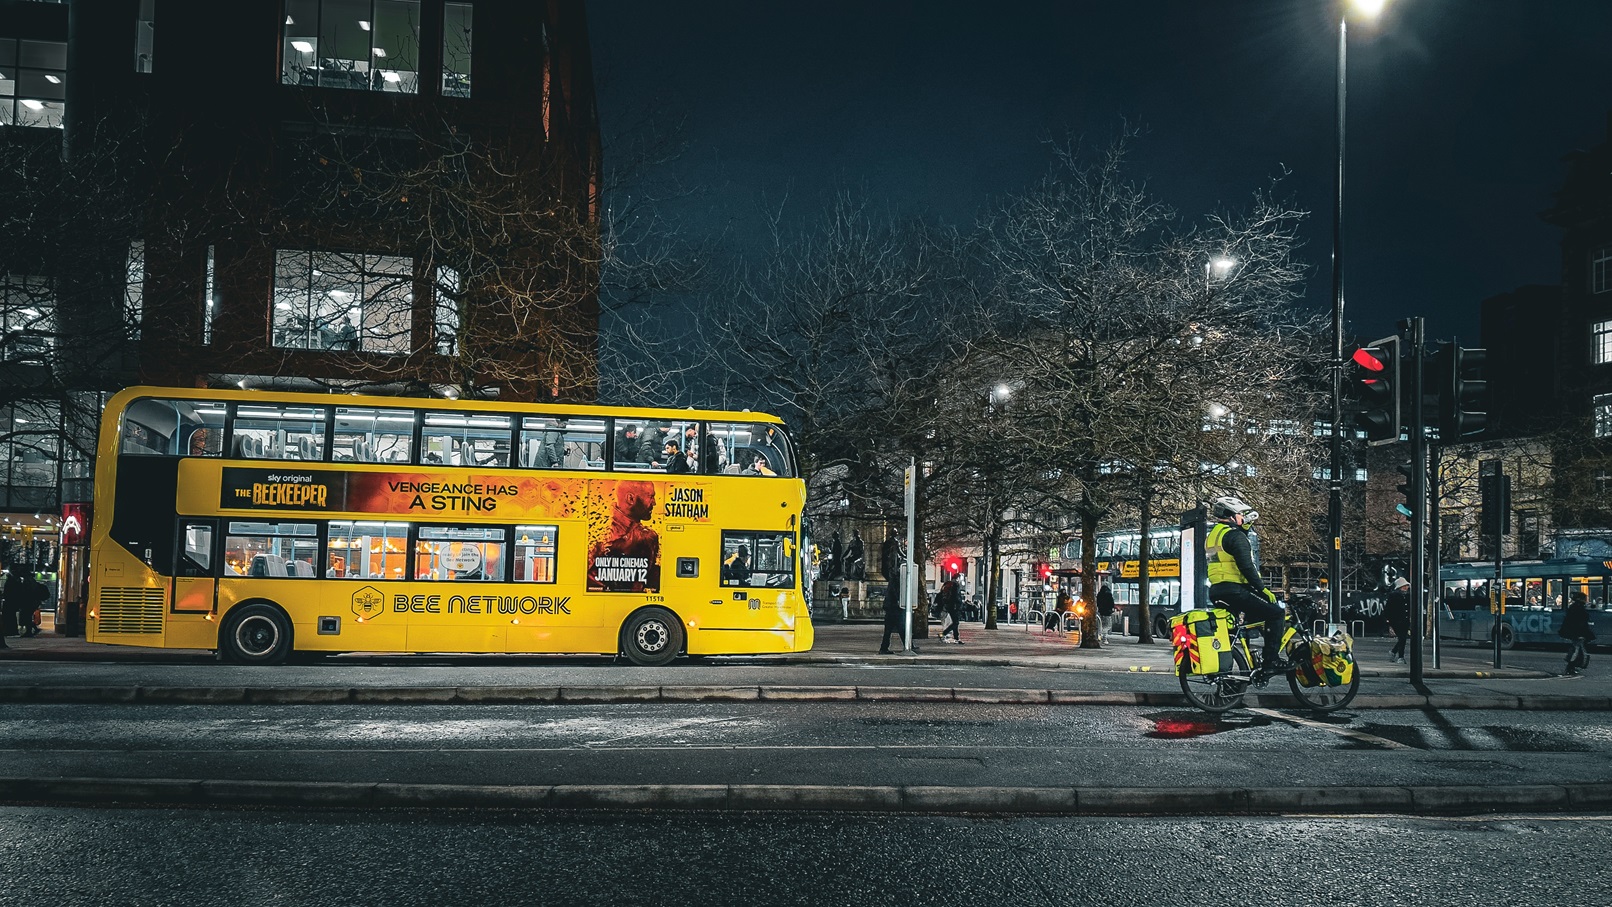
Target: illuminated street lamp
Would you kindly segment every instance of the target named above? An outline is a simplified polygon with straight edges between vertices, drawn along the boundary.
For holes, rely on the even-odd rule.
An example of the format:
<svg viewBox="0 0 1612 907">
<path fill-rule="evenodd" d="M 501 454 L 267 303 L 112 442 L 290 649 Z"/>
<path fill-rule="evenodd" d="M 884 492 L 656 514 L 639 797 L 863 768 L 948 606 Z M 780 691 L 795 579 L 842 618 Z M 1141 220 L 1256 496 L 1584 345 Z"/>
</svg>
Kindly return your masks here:
<svg viewBox="0 0 1612 907">
<path fill-rule="evenodd" d="M 1333 312 L 1332 324 L 1334 345 L 1332 367 L 1331 410 L 1331 439 L 1329 479 L 1329 532 L 1331 540 L 1328 570 L 1331 580 L 1329 593 L 1329 623 L 1336 625 L 1341 619 L 1343 584 L 1342 580 L 1343 466 L 1343 429 L 1342 394 L 1344 375 L 1344 345 L 1343 322 L 1344 290 L 1344 210 L 1347 71 L 1347 26 L 1351 16 L 1368 21 L 1376 18 L 1386 5 L 1386 0 L 1345 0 L 1339 22 L 1336 84 L 1337 88 L 1336 119 L 1337 161 L 1332 268 Z"/>
</svg>

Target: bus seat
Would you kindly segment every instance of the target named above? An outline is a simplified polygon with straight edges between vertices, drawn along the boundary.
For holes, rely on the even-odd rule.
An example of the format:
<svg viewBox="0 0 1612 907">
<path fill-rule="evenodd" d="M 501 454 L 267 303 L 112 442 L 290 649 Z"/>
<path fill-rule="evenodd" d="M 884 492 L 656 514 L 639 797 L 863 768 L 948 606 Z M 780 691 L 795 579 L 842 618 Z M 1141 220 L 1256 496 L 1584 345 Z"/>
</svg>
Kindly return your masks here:
<svg viewBox="0 0 1612 907">
<path fill-rule="evenodd" d="M 284 558 L 272 555 L 261 554 L 254 556 L 248 572 L 248 576 L 255 577 L 283 577 L 287 576 L 286 562 Z"/>
<path fill-rule="evenodd" d="M 319 453 L 316 445 L 313 439 L 309 436 L 304 435 L 298 438 L 296 446 L 299 460 L 311 461 L 320 459 Z"/>
</svg>

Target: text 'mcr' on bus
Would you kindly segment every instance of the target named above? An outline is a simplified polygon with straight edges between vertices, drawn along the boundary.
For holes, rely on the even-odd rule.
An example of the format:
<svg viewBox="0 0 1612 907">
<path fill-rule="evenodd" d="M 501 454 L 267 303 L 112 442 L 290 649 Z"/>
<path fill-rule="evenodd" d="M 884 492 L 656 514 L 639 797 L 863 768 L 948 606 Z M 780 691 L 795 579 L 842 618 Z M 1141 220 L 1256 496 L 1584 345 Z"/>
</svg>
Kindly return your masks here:
<svg viewBox="0 0 1612 907">
<path fill-rule="evenodd" d="M 104 413 L 98 447 L 86 639 L 96 643 L 213 650 L 232 663 L 277 664 L 297 653 L 409 652 L 622 654 L 639 665 L 663 665 L 677 656 L 786 653 L 810 650 L 814 636 L 801 552 L 811 550 L 803 515 L 805 488 L 780 420 L 759 414 L 143 387 L 117 393 Z"/>
</svg>

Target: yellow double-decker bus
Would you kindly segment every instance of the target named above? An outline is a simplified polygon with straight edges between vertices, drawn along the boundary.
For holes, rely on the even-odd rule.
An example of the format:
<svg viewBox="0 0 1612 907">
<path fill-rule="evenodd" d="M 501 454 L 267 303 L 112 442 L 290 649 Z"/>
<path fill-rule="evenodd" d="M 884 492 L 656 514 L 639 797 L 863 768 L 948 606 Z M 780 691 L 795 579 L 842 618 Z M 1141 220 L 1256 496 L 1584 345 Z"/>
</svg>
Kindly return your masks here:
<svg viewBox="0 0 1612 907">
<path fill-rule="evenodd" d="M 116 395 L 105 410 L 99 438 L 86 638 L 103 644 L 212 649 L 233 663 L 277 664 L 298 653 L 399 652 L 619 653 L 638 665 L 657 665 L 687 655 L 786 653 L 809 650 L 814 639 L 809 607 L 810 543 L 803 515 L 806 490 L 780 420 L 757 413 L 571 406 L 135 386 Z"/>
</svg>

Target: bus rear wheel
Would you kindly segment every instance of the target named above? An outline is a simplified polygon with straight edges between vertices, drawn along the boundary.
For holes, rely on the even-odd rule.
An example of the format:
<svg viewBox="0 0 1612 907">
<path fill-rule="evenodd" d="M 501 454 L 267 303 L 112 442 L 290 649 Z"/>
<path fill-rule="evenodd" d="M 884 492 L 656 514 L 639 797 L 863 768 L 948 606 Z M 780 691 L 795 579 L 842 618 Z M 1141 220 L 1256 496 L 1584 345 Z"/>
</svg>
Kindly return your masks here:
<svg viewBox="0 0 1612 907">
<path fill-rule="evenodd" d="M 684 633 L 680 620 L 669 610 L 657 607 L 648 607 L 635 612 L 623 623 L 619 639 L 619 650 L 633 663 L 640 666 L 660 666 L 668 664 L 681 653 L 684 645 Z"/>
<path fill-rule="evenodd" d="M 274 606 L 262 602 L 238 608 L 230 613 L 221 629 L 219 652 L 224 661 L 235 664 L 260 665 L 276 665 L 284 663 L 292 651 L 292 628 L 284 613 Z"/>
</svg>

